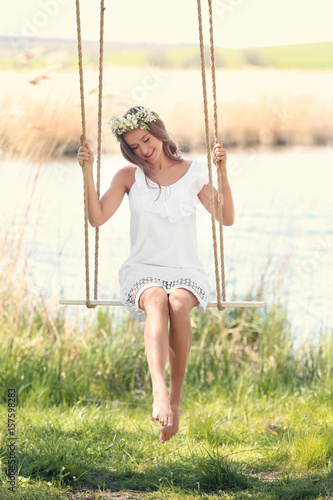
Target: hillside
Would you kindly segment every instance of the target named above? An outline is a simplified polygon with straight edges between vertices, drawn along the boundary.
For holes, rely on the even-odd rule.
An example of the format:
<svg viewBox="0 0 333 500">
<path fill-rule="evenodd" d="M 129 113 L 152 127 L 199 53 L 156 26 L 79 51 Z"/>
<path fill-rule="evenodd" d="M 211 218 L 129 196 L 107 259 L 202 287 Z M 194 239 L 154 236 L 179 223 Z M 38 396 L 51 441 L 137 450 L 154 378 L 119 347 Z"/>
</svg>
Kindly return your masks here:
<svg viewBox="0 0 333 500">
<path fill-rule="evenodd" d="M 329 69 L 333 68 L 333 42 L 266 47 L 240 48 L 216 48 L 216 64 L 218 68 L 240 68 L 246 66 L 268 67 L 282 69 L 301 69 L 308 70 Z M 65 68 L 76 68 L 77 60 L 77 44 L 75 40 L 48 39 L 36 39 L 0 37 L 0 70 L 43 67 L 55 64 Z M 104 64 L 108 64 L 131 67 L 157 66 L 162 68 L 175 69 L 189 69 L 198 68 L 200 64 L 198 46 L 188 45 L 177 46 L 173 45 L 134 44 L 117 44 L 105 43 Z M 98 62 L 98 42 L 86 41 L 84 45 L 84 65 L 96 69 Z"/>
</svg>

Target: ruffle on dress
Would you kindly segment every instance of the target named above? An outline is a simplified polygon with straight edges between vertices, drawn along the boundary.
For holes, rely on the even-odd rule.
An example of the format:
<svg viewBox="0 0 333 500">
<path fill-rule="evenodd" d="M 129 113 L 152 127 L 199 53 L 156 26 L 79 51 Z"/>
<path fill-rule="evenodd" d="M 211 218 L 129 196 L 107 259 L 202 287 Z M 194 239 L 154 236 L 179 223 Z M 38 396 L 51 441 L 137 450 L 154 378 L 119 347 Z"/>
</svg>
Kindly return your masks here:
<svg viewBox="0 0 333 500">
<path fill-rule="evenodd" d="M 195 159 L 191 164 L 186 173 L 176 182 L 168 186 L 163 185 L 159 196 L 159 186 L 148 178 L 148 190 L 145 176 L 143 172 L 139 167 L 136 169 L 135 178 L 141 197 L 143 210 L 152 213 L 158 213 L 163 217 L 167 217 L 171 223 L 178 223 L 182 218 L 192 214 L 199 201 L 198 194 L 204 185 L 208 184 L 208 175 L 206 167 Z"/>
</svg>

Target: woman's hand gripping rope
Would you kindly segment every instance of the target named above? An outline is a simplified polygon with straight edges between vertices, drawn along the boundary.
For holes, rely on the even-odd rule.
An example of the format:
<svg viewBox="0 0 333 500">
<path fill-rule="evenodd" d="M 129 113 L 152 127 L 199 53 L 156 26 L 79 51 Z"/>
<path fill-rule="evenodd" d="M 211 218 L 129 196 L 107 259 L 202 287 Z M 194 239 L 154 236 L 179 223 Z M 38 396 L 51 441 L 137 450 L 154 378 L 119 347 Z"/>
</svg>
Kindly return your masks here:
<svg viewBox="0 0 333 500">
<path fill-rule="evenodd" d="M 213 149 L 212 156 L 214 164 L 218 167 L 222 169 L 226 169 L 227 154 L 226 150 L 223 148 L 223 144 L 221 143 L 215 143 Z"/>
<path fill-rule="evenodd" d="M 86 167 L 92 169 L 94 161 L 94 157 L 92 152 L 87 142 L 84 146 L 83 143 L 83 135 L 81 135 L 80 140 L 81 147 L 79 148 L 77 156 L 78 161 L 81 167 L 83 167 L 84 162 L 86 162 Z"/>
</svg>

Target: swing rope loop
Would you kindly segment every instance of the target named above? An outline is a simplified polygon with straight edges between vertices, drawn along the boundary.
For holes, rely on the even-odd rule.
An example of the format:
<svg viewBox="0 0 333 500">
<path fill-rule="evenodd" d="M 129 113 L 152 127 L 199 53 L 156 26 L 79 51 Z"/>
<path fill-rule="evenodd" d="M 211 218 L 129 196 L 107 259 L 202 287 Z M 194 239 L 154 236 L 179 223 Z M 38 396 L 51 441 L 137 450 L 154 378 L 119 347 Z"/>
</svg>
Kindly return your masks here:
<svg viewBox="0 0 333 500">
<path fill-rule="evenodd" d="M 220 275 L 218 255 L 218 247 L 216 229 L 214 194 L 212 172 L 212 164 L 210 148 L 210 135 L 208 109 L 207 86 L 206 78 L 205 61 L 203 34 L 202 19 L 201 0 L 197 0 L 198 20 L 199 30 L 200 53 L 204 111 L 205 123 L 205 133 L 207 152 L 207 159 L 209 179 L 209 188 L 213 245 L 214 253 L 215 274 L 216 282 L 217 306 L 220 311 L 224 309 L 221 303 L 221 281 L 222 283 L 222 289 L 223 301 L 225 301 L 225 285 L 223 235 L 223 211 L 222 188 L 220 168 L 217 168 L 218 188 L 218 200 L 220 228 L 220 252 L 221 280 Z M 214 43 L 213 40 L 213 21 L 211 0 L 208 0 L 209 6 L 210 42 L 211 67 L 214 107 L 214 126 L 215 142 L 218 142 L 217 109 L 215 70 Z"/>
<path fill-rule="evenodd" d="M 101 0 L 100 17 L 99 63 L 99 80 L 98 103 L 98 127 L 97 150 L 97 177 L 96 188 L 98 199 L 100 196 L 100 180 L 101 146 L 102 105 L 103 69 L 103 49 L 104 27 L 104 0 Z M 90 297 L 89 257 L 88 210 L 87 174 L 86 162 L 84 162 L 82 167 L 83 175 L 84 207 L 84 227 L 85 249 L 85 263 L 86 307 L 93 308 L 97 306 L 91 304 Z M 80 1 L 76 0 L 76 16 L 77 30 L 78 52 L 78 63 L 79 69 L 80 91 L 81 113 L 81 124 L 82 128 L 83 144 L 86 144 L 86 133 L 85 110 L 84 89 L 82 51 L 81 23 L 80 18 Z M 98 288 L 98 265 L 99 243 L 99 228 L 95 228 L 95 258 L 94 281 L 94 299 L 97 300 Z"/>
</svg>

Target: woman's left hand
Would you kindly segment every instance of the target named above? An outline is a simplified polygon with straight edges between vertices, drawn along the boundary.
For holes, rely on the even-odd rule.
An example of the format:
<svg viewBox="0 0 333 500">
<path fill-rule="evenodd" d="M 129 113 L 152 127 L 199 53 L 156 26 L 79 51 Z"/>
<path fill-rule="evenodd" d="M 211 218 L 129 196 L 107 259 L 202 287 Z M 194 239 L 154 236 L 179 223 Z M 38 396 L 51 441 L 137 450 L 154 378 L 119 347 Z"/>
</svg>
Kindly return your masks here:
<svg viewBox="0 0 333 500">
<path fill-rule="evenodd" d="M 223 148 L 223 144 L 221 143 L 215 143 L 213 149 L 212 155 L 213 161 L 219 168 L 224 168 L 226 167 L 227 153 L 225 149 Z"/>
</svg>

